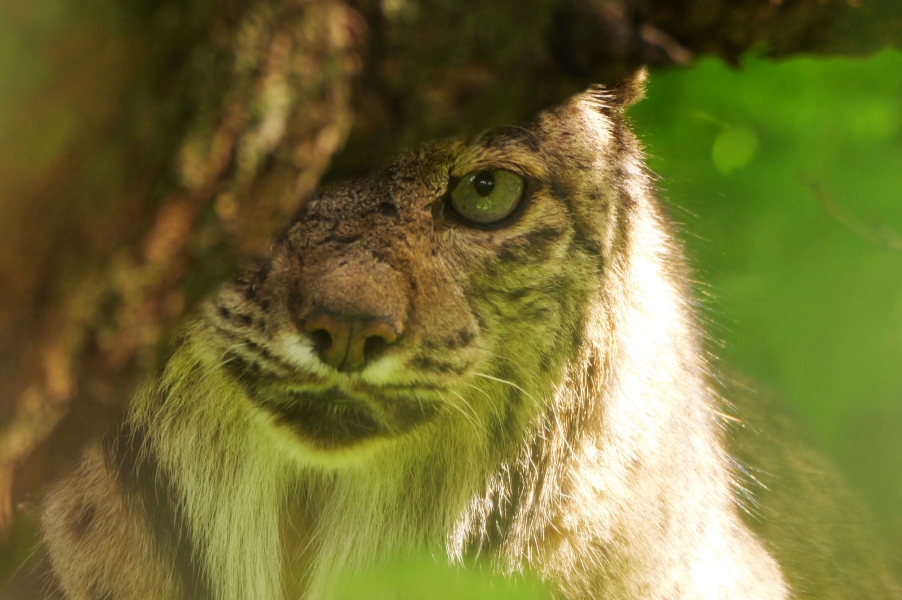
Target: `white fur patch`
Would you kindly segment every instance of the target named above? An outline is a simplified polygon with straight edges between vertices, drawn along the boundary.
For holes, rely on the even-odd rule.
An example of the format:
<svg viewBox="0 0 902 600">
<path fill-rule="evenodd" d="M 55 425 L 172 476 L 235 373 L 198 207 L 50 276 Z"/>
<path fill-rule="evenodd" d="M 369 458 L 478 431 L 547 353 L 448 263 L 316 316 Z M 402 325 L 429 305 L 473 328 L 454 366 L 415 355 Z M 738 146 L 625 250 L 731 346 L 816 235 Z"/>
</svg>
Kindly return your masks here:
<svg viewBox="0 0 902 600">
<path fill-rule="evenodd" d="M 372 362 L 360 373 L 360 377 L 367 383 L 374 385 L 396 384 L 405 382 L 409 378 L 407 368 L 404 361 L 401 357 L 390 355 L 381 357 L 377 360 Z"/>
<path fill-rule="evenodd" d="M 283 332 L 274 340 L 277 353 L 289 363 L 300 370 L 325 377 L 334 376 L 335 371 L 319 359 L 311 344 L 299 335 L 295 333 Z"/>
</svg>

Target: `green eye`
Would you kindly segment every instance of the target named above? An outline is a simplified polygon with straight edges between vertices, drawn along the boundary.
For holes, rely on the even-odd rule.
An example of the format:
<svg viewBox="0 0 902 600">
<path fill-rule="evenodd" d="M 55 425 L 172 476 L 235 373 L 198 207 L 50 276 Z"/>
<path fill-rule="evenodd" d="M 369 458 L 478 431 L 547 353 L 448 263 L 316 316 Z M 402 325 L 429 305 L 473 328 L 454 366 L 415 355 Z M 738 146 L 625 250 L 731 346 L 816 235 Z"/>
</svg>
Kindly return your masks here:
<svg viewBox="0 0 902 600">
<path fill-rule="evenodd" d="M 476 224 L 491 224 L 499 221 L 513 213 L 522 199 L 525 186 L 523 178 L 507 170 L 495 169 L 472 172 L 463 177 L 451 193 L 451 203 L 455 211 L 464 218 Z"/>
</svg>

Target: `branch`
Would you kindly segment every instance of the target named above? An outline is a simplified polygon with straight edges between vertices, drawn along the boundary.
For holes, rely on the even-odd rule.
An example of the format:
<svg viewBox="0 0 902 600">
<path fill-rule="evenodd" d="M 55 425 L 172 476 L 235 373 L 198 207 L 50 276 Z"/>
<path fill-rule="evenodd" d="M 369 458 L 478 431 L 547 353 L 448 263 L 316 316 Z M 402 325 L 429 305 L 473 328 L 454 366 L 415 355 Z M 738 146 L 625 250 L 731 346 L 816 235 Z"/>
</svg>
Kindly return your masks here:
<svg viewBox="0 0 902 600">
<path fill-rule="evenodd" d="M 801 175 L 800 179 L 810 190 L 817 201 L 828 214 L 841 225 L 859 237 L 877 246 L 894 251 L 902 252 L 902 235 L 882 223 L 869 225 L 854 215 L 834 199 L 820 182 L 806 175 Z"/>
</svg>

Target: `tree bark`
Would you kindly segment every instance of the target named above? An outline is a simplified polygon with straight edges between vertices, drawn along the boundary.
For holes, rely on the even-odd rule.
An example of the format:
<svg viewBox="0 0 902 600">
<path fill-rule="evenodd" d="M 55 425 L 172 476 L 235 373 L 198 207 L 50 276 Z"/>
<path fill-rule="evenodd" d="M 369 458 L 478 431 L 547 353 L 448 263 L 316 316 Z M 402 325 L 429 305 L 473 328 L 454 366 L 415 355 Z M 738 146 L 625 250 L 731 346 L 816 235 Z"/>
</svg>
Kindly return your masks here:
<svg viewBox="0 0 902 600">
<path fill-rule="evenodd" d="M 160 365 L 162 352 L 185 312 L 229 274 L 240 259 L 256 254 L 323 179 L 358 175 L 400 149 L 424 140 L 521 120 L 593 82 L 612 82 L 641 65 L 689 65 L 699 54 L 716 54 L 734 64 L 752 47 L 778 58 L 798 53 L 859 55 L 902 43 L 902 9 L 897 0 L 523 0 L 172 0 L 168 1 L 60 0 L 52 14 L 29 0 L 6 0 L 0 13 L 0 117 L 0 531 L 12 521 L 16 500 L 26 499 L 77 455 L 77 449 L 113 421 L 139 379 Z"/>
</svg>

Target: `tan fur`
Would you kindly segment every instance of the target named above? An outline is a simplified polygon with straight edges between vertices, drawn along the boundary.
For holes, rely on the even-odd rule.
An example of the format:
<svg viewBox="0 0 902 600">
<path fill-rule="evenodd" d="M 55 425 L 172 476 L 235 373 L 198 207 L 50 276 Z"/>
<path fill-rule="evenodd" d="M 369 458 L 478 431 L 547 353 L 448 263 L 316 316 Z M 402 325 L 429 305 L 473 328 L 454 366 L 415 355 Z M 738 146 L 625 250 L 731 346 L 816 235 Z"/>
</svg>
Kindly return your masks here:
<svg viewBox="0 0 902 600">
<path fill-rule="evenodd" d="M 71 600 L 131 597 L 160 600 L 177 596 L 177 585 L 166 568 L 154 555 L 151 536 L 144 519 L 131 518 L 121 490 L 109 472 L 98 449 L 93 447 L 86 453 L 78 470 L 74 475 L 56 485 L 50 492 L 43 515 L 43 526 L 56 534 L 46 537 L 47 550 L 54 558 L 54 567 L 58 572 L 66 574 L 65 588 Z"/>
<path fill-rule="evenodd" d="M 428 549 L 453 561 L 487 555 L 500 572 L 535 571 L 567 599 L 750 599 L 814 598 L 800 581 L 837 576 L 827 560 L 805 574 L 805 559 L 758 536 L 743 519 L 741 498 L 755 486 L 740 482 L 727 446 L 679 245 L 656 198 L 637 142 L 623 121 L 622 110 L 643 95 L 640 80 L 609 90 L 594 88 L 522 127 L 500 129 L 477 138 L 433 144 L 406 155 L 368 179 L 323 190 L 274 243 L 271 256 L 230 283 L 207 303 L 162 371 L 135 396 L 123 427 L 87 455 L 79 471 L 50 491 L 43 529 L 55 575 L 69 597 L 123 600 L 176 597 L 226 600 L 327 599 L 341 576 L 400 555 Z M 528 192 L 522 211 L 503 227 L 470 228 L 449 212 L 448 186 L 467 173 L 486 168 L 510 169 L 528 179 Z M 398 337 L 359 370 L 337 370 L 317 354 L 310 323 L 371 315 Z M 842 597 L 898 598 L 881 566 L 836 579 Z M 775 512 L 760 513 L 774 531 L 807 536 Z M 73 535 L 73 524 L 86 510 L 95 514 L 89 535 Z M 864 537 L 853 542 L 858 556 L 872 553 Z M 822 543 L 847 544 L 846 535 Z"/>
</svg>

